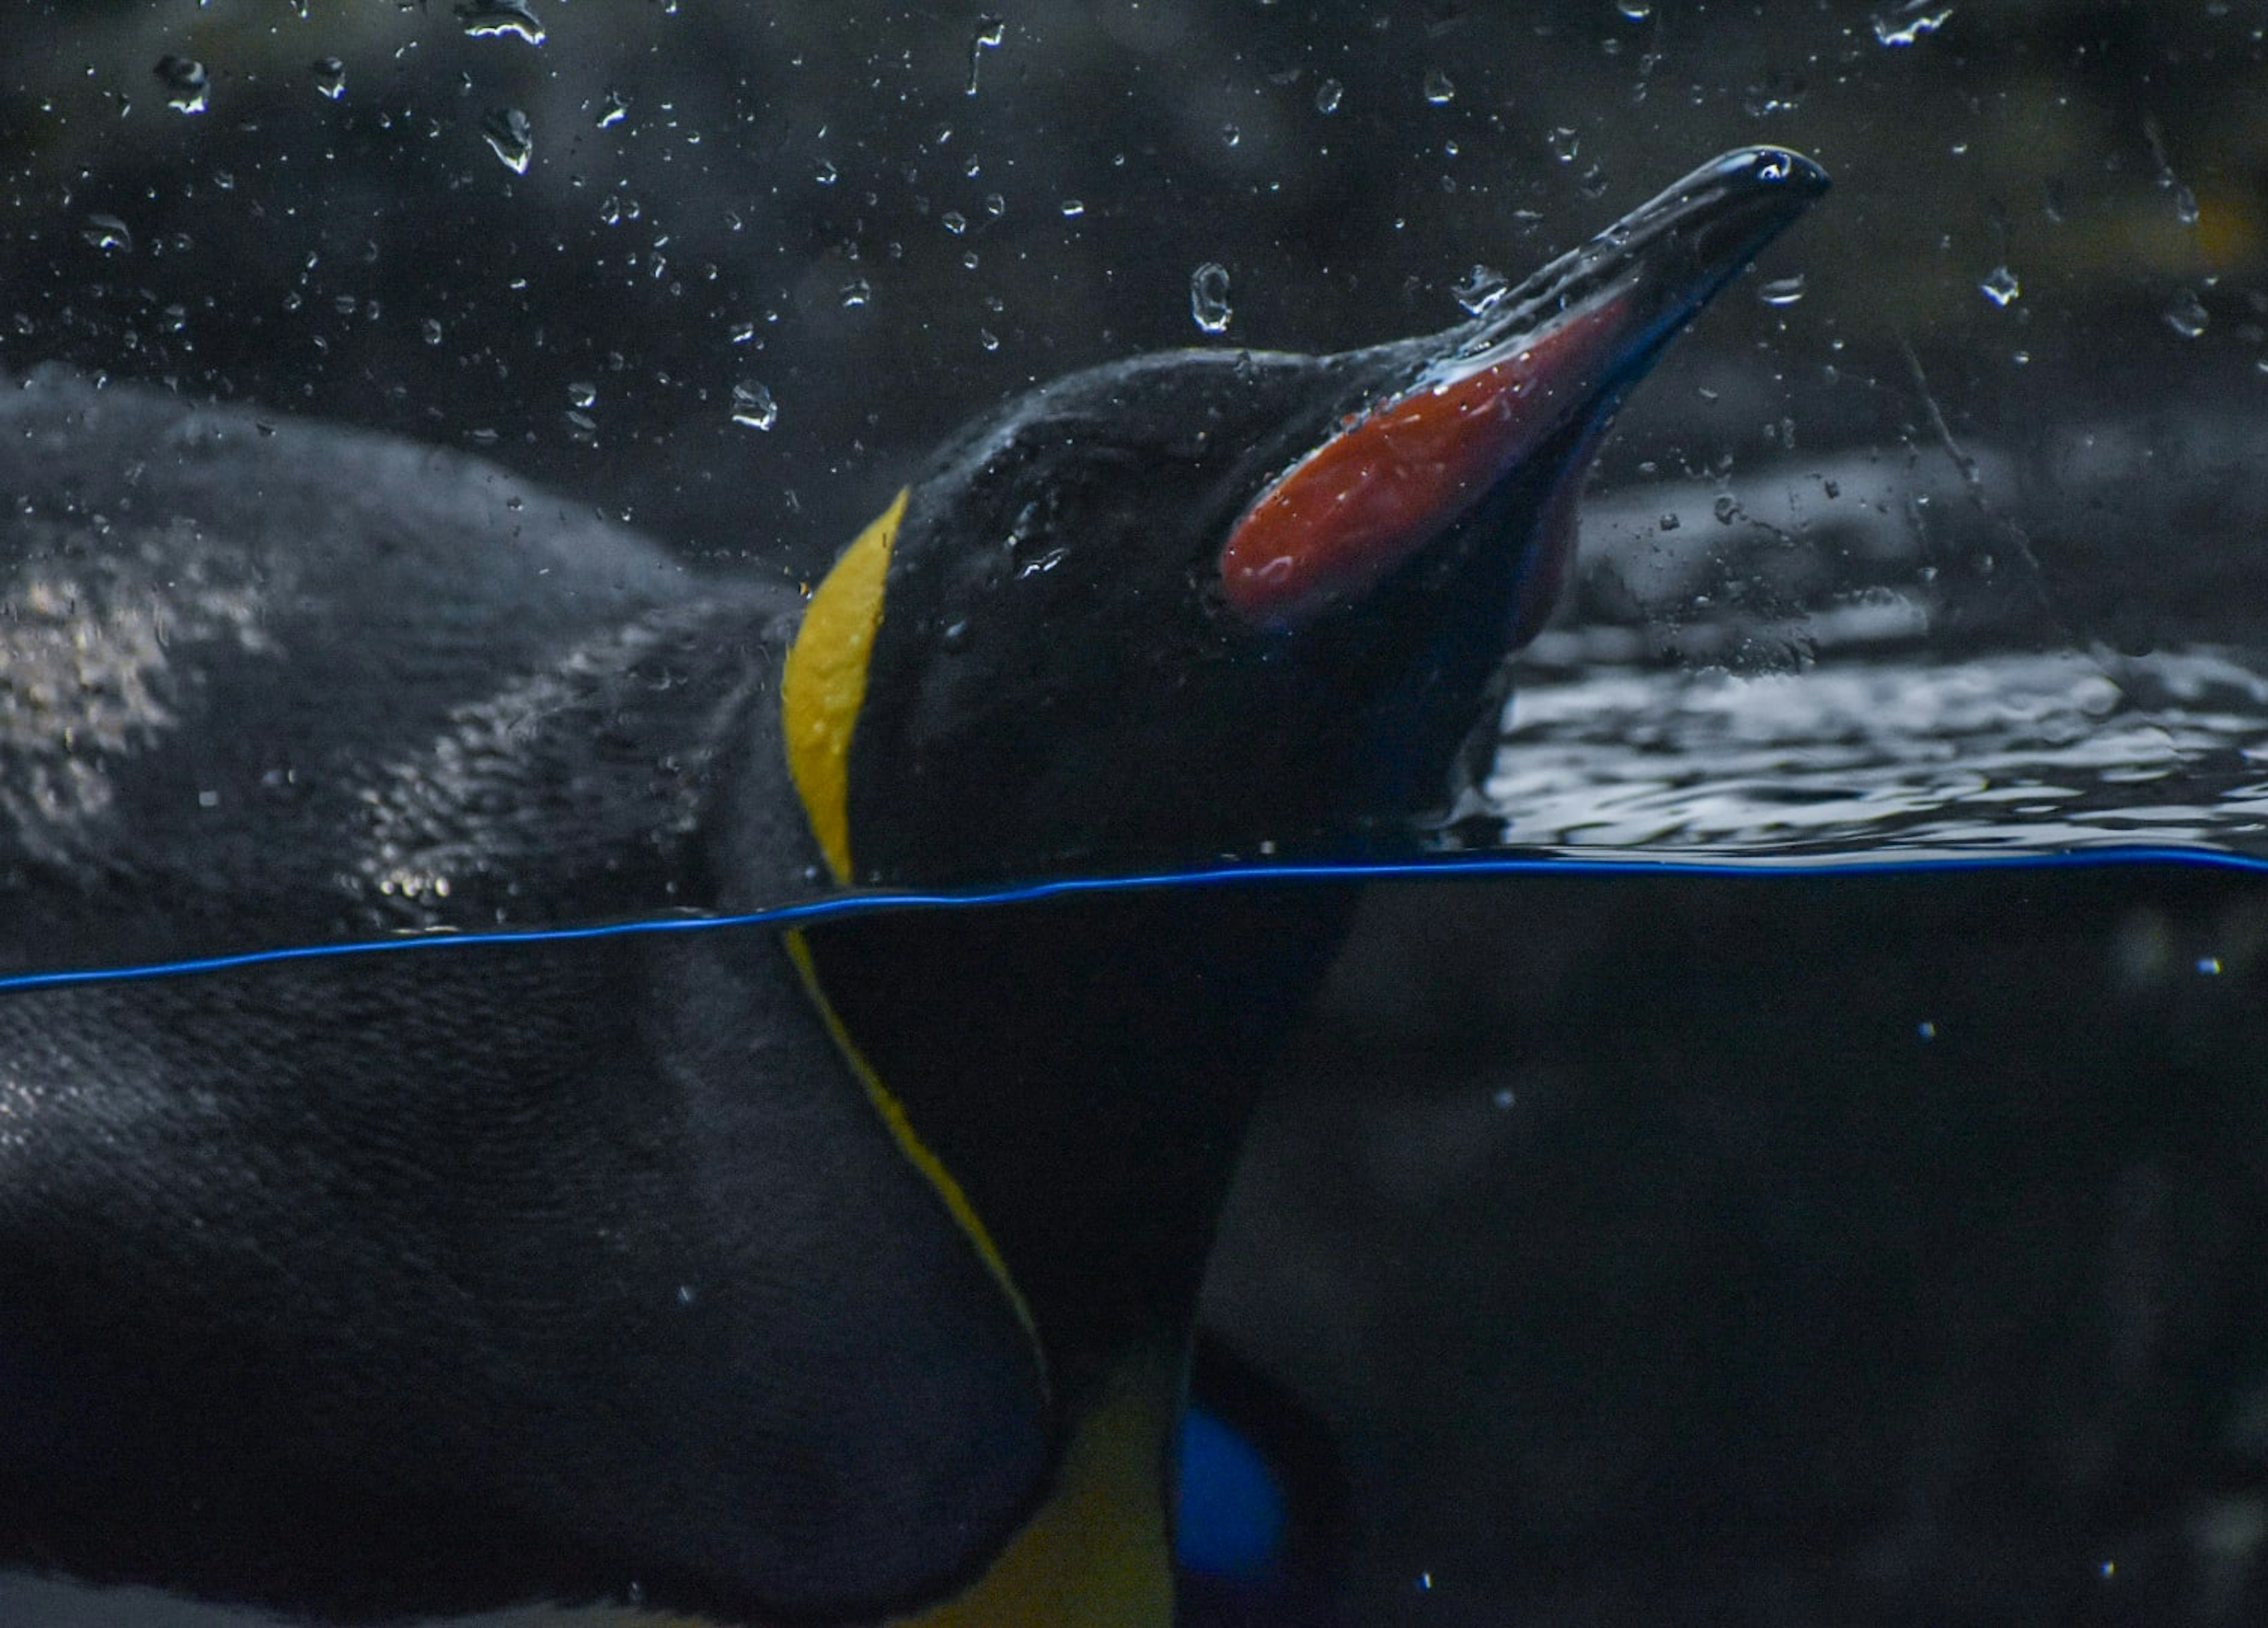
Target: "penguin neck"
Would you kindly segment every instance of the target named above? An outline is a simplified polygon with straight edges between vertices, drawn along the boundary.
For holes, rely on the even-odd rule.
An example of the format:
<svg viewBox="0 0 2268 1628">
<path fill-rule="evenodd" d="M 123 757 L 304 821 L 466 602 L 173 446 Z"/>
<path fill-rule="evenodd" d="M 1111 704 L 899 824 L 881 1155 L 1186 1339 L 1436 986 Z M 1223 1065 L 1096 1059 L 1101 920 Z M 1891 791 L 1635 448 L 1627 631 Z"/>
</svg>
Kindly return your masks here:
<svg viewBox="0 0 2268 1628">
<path fill-rule="evenodd" d="M 1352 888 L 1289 886 L 1076 895 L 1006 907 L 916 911 L 808 924 L 802 937 L 817 992 L 993 1248 L 1033 1323 L 1065 1433 L 1132 1363 L 1186 1351 L 1204 1264 L 1241 1141 L 1265 1069 L 1328 964 L 1354 895 Z"/>
</svg>

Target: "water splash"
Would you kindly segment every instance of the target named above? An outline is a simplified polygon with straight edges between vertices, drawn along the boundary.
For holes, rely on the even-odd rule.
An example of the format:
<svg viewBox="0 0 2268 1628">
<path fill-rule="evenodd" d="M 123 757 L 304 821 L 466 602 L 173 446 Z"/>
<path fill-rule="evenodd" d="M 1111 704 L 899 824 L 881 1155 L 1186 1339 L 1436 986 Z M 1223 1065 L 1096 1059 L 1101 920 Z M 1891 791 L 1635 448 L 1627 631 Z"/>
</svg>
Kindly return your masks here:
<svg viewBox="0 0 2268 1628">
<path fill-rule="evenodd" d="M 777 422 L 778 409 L 773 395 L 762 383 L 751 381 L 734 383 L 732 392 L 732 422 L 742 427 L 764 431 L 772 430 Z"/>
<path fill-rule="evenodd" d="M 105 254 L 131 254 L 134 251 L 134 232 L 116 215 L 89 215 L 78 228 L 79 240 L 102 251 Z"/>
<path fill-rule="evenodd" d="M 499 160 L 516 174 L 526 174 L 532 161 L 534 142 L 532 126 L 525 113 L 515 107 L 491 109 L 484 117 L 480 129 L 483 139 Z"/>
<path fill-rule="evenodd" d="M 171 54 L 160 57 L 152 70 L 167 90 L 167 107 L 189 116 L 204 113 L 209 107 L 210 79 L 205 65 L 195 59 Z"/>
<path fill-rule="evenodd" d="M 2193 340 L 2201 336 L 2209 327 L 2209 313 L 2195 291 L 2185 289 L 2178 292 L 2162 313 L 2164 321 L 2181 337 Z"/>
<path fill-rule="evenodd" d="M 979 92 L 980 65 L 985 52 L 998 49 L 1005 41 L 1005 23 L 1001 18 L 987 14 L 980 17 L 968 48 L 968 69 L 965 94 L 974 98 Z"/>
<path fill-rule="evenodd" d="M 517 38 L 533 46 L 541 46 L 549 36 L 526 0 L 461 0 L 453 9 L 465 35 L 471 38 Z"/>
<path fill-rule="evenodd" d="M 1872 33 L 1879 44 L 1887 48 L 1908 48 L 1940 30 L 1954 17 L 1955 6 L 1936 4 L 1933 0 L 1910 0 L 1908 4 L 1891 11 L 1875 16 L 1872 22 Z"/>
<path fill-rule="evenodd" d="M 1510 282 L 1504 274 L 1484 264 L 1474 264 L 1464 279 L 1451 291 L 1458 304 L 1469 315 L 1476 317 L 1484 314 L 1498 304 L 1509 291 Z"/>
<path fill-rule="evenodd" d="M 1189 293 L 1192 318 L 1200 330 L 1208 335 L 1226 334 L 1233 317 L 1230 276 L 1225 266 L 1209 262 L 1198 266 L 1190 276 Z"/>
<path fill-rule="evenodd" d="M 1799 273 L 1765 282 L 1758 286 L 1757 294 L 1760 302 L 1769 306 L 1784 308 L 1800 303 L 1807 291 L 1807 279 L 1803 274 Z"/>
</svg>

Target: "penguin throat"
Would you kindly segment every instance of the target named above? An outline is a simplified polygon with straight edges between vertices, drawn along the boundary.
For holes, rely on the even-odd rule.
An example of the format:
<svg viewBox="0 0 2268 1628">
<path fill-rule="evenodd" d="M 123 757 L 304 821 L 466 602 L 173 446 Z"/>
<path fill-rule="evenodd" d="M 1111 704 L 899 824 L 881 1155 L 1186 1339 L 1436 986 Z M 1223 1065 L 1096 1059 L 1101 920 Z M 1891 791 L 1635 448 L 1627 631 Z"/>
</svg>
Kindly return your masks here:
<svg viewBox="0 0 2268 1628">
<path fill-rule="evenodd" d="M 865 699 L 873 645 L 882 615 L 887 567 L 910 493 L 902 489 L 890 506 L 851 543 L 813 594 L 782 675 L 783 736 L 791 774 L 818 846 L 837 883 L 848 883 L 852 874 L 848 811 L 849 756 L 853 732 Z"/>
</svg>

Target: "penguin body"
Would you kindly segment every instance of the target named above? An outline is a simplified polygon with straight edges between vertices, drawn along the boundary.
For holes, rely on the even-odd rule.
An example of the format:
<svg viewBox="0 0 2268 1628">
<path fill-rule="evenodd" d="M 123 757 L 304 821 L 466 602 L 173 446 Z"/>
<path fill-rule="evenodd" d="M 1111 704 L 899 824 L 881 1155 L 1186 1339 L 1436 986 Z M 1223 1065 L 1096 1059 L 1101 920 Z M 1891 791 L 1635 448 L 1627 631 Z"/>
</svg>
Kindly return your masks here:
<svg viewBox="0 0 2268 1628">
<path fill-rule="evenodd" d="M 0 997 L 0 1566 L 344 1621 L 609 1603 L 719 1621 L 1160 1628 L 1169 1622 L 1172 1448 L 1203 1262 L 1257 1077 L 1330 957 L 1351 893 L 1321 888 L 1108 895 L 748 931 L 475 945 Z M 1795 156 L 1762 150 L 1721 158 L 1462 328 L 1332 358 L 1188 353 L 1101 367 L 1022 397 L 954 438 L 852 546 L 813 597 L 705 577 L 474 460 L 41 376 L 0 405 L 0 864 L 17 965 L 117 965 L 407 929 L 483 928 L 784 903 L 843 883 L 939 884 L 1403 842 L 1493 708 L 1502 654 L 1541 620 L 1566 564 L 1575 488 L 1608 415 L 1666 340 L 1824 184 Z"/>
</svg>

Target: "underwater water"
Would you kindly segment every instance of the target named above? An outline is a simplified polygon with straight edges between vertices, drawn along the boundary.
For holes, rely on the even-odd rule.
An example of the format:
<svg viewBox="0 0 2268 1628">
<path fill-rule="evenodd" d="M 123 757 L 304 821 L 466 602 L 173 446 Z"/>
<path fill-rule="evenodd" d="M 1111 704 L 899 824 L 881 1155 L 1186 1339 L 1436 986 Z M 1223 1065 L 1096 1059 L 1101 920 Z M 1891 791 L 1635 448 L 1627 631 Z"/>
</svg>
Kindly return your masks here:
<svg viewBox="0 0 2268 1628">
<path fill-rule="evenodd" d="M 1185 1437 L 1209 1467 L 1184 1558 L 1247 1573 L 1194 1581 L 1192 1624 L 2013 1621 L 2240 1625 L 2268 1608 L 2268 877 L 2249 864 L 2126 851 L 2088 858 L 1609 867 L 1563 859 L 1511 874 L 1469 864 L 1368 887 L 1342 955 L 1266 1089 L 1206 1285 L 1206 1336 L 1273 1384 L 1276 1422 L 1235 1445 L 1245 1415 Z M 18 1580 L 0 1587 L 0 1619 L 74 1628 L 214 1628 L 222 1617 L 143 1594 L 90 1598 Z M 1034 907 L 996 902 L 941 907 L 972 923 Z"/>
</svg>

